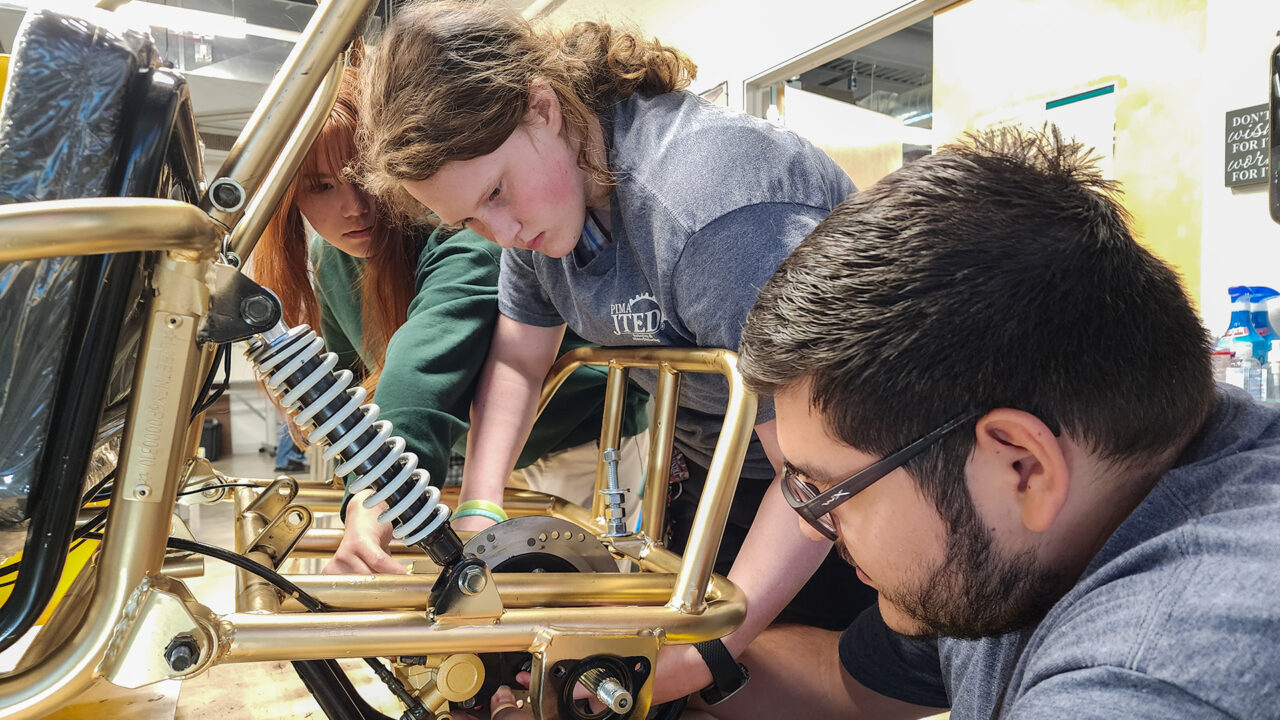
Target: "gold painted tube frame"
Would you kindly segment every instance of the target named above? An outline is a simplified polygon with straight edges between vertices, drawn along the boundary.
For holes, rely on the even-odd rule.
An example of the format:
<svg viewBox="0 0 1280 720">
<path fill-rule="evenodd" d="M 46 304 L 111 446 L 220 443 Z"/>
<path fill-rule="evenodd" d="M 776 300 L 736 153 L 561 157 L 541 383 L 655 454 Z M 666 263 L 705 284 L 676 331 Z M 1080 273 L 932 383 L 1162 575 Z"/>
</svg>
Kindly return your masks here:
<svg viewBox="0 0 1280 720">
<path fill-rule="evenodd" d="M 357 657 L 521 651 L 534 655 L 530 709 L 541 720 L 558 716 L 552 668 L 593 655 L 646 658 L 651 667 L 662 644 L 690 643 L 722 636 L 742 623 L 746 606 L 740 590 L 711 571 L 752 429 L 756 398 L 742 386 L 733 353 L 722 350 L 644 349 L 579 349 L 558 360 L 547 379 L 539 409 L 564 379 L 582 364 L 608 368 L 601 448 L 617 447 L 629 369 L 642 368 L 658 372 L 642 532 L 605 538 L 599 501 L 591 511 L 536 492 L 509 491 L 506 506 L 513 516 L 545 513 L 593 531 L 616 557 L 633 560 L 638 574 L 492 574 L 491 605 L 472 618 L 432 617 L 424 606 L 433 575 L 294 577 L 293 581 L 337 611 L 301 614 L 271 586 L 243 584 L 237 613 L 219 617 L 198 602 L 178 578 L 164 575 L 165 545 L 178 492 L 200 472 L 193 456 L 200 426 L 187 420 L 212 354 L 196 338 L 209 309 L 215 269 L 227 244 L 248 255 L 265 215 L 304 154 L 294 132 L 313 137 L 336 92 L 344 43 L 369 0 L 334 0 L 323 3 L 218 175 L 246 191 L 243 211 L 160 200 L 110 198 L 19 204 L 0 208 L 0 261 L 139 250 L 152 253 L 151 290 L 107 524 L 98 554 L 77 579 L 13 671 L 0 677 L 0 717 L 42 717 L 69 703 L 96 681 L 134 687 L 169 678 L 188 678 L 217 663 Z M 708 372 L 725 376 L 731 389 L 726 418 L 683 559 L 661 546 L 665 492 L 681 372 Z M 249 547 L 266 523 L 240 517 L 237 551 L 278 566 L 284 558 Z M 308 485 L 295 488 L 289 500 L 318 511 L 336 503 L 334 489 Z M 652 676 L 636 692 L 631 717 L 644 717 L 651 696 Z M 287 555 L 290 547 L 315 547 L 302 532 L 275 545 L 275 554 Z M 240 515 L 257 496 L 250 491 L 238 494 Z M 601 458 L 596 485 L 603 488 L 605 464 Z"/>
</svg>

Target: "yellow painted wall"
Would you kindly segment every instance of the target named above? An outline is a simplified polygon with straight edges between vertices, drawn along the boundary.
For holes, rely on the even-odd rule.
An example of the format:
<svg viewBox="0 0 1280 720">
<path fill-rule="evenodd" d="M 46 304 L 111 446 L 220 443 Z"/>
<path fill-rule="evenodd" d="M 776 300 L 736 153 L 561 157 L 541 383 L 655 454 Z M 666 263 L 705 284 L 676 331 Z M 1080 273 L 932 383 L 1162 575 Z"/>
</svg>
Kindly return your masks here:
<svg viewBox="0 0 1280 720">
<path fill-rule="evenodd" d="M 934 28 L 934 124 L 936 140 L 949 141 L 982 121 L 1000 117 L 1032 100 L 1040 103 L 1092 87 L 1102 80 L 1118 79 L 1114 177 L 1122 183 L 1139 240 L 1182 273 L 1187 292 L 1198 301 L 1200 280 L 1204 122 L 1199 103 L 1202 91 L 1207 0 L 967 0 L 936 14 Z"/>
</svg>

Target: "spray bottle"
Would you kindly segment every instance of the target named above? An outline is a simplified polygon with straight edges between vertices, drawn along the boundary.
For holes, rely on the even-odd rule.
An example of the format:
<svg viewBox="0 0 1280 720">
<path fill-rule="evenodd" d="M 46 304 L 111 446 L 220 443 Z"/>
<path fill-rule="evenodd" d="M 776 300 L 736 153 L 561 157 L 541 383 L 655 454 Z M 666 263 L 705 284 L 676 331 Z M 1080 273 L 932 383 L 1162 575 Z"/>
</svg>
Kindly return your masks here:
<svg viewBox="0 0 1280 720">
<path fill-rule="evenodd" d="M 1216 349 L 1238 351 L 1234 346 L 1237 343 L 1248 343 L 1254 348 L 1258 348 L 1262 342 L 1262 338 L 1254 328 L 1252 318 L 1251 295 L 1250 288 L 1243 286 L 1233 286 L 1228 290 L 1232 304 L 1232 310 L 1229 326 L 1224 334 L 1218 339 Z M 1255 349 L 1254 354 L 1256 360 L 1257 354 Z M 1258 360 L 1261 365 L 1263 360 Z"/>
<path fill-rule="evenodd" d="M 1280 292 L 1265 286 L 1250 286 L 1251 319 L 1254 330 L 1260 336 L 1261 341 L 1255 344 L 1255 356 L 1265 365 L 1269 357 L 1271 342 L 1278 338 L 1269 320 L 1268 302 L 1270 298 L 1280 296 Z"/>
</svg>

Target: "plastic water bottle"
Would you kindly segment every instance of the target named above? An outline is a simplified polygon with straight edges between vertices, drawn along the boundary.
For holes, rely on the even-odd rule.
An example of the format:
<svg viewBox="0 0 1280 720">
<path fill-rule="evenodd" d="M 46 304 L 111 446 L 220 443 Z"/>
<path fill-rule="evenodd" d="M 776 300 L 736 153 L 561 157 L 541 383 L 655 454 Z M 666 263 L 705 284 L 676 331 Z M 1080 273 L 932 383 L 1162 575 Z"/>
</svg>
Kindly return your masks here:
<svg viewBox="0 0 1280 720">
<path fill-rule="evenodd" d="M 1258 400 L 1265 400 L 1262 367 L 1253 354 L 1253 347 L 1252 342 L 1235 342 L 1232 347 L 1233 356 L 1225 371 L 1225 381 L 1243 389 L 1251 396 Z"/>
<path fill-rule="evenodd" d="M 1226 371 L 1233 357 L 1233 353 L 1229 350 L 1215 350 L 1212 354 L 1212 365 L 1213 377 L 1216 382 L 1226 382 Z"/>
<path fill-rule="evenodd" d="M 1272 340 L 1266 368 L 1267 372 L 1266 397 L 1267 402 L 1280 402 L 1280 338 Z"/>
</svg>

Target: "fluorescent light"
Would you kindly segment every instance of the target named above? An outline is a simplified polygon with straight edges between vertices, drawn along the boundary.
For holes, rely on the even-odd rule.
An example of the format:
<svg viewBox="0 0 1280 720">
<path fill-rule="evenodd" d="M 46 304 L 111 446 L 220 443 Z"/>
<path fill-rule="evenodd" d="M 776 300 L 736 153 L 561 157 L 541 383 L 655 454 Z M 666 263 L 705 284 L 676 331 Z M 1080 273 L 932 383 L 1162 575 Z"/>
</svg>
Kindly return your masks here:
<svg viewBox="0 0 1280 720">
<path fill-rule="evenodd" d="M 905 125 L 912 125 L 932 118 L 932 111 L 916 114 L 910 114 L 897 118 Z"/>
</svg>

